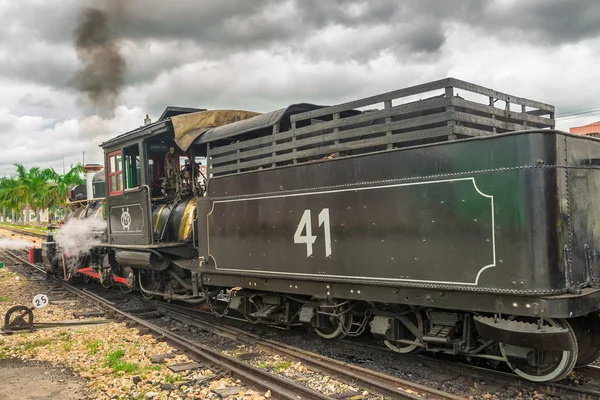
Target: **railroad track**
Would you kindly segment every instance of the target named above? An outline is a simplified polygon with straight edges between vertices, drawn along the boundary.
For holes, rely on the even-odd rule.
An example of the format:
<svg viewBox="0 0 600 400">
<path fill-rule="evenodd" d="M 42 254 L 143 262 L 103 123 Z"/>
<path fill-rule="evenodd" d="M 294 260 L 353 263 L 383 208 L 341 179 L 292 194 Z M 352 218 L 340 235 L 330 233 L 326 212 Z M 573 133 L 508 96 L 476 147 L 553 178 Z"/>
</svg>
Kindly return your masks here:
<svg viewBox="0 0 600 400">
<path fill-rule="evenodd" d="M 460 397 L 405 380 L 384 374 L 261 337 L 234 326 L 211 322 L 204 318 L 206 314 L 186 307 L 157 301 L 154 307 L 166 310 L 165 315 L 172 319 L 228 339 L 242 343 L 249 343 L 269 353 L 277 354 L 303 363 L 315 371 L 335 377 L 344 382 L 390 398 L 421 399 L 460 399 Z M 239 378 L 252 383 L 283 398 L 296 398 L 300 392 L 303 399 L 316 399 L 330 398 L 287 379 L 282 384 L 277 376 L 239 361 L 233 357 L 229 357 L 217 350 L 194 342 L 122 309 L 116 303 L 88 290 L 83 290 L 66 283 L 60 282 L 70 291 L 109 310 L 120 317 L 149 330 L 159 337 L 185 350 L 191 358 L 224 368 Z M 394 353 L 399 359 L 406 358 L 416 360 L 437 368 L 514 387 L 533 390 L 555 396 L 571 399 L 600 399 L 600 390 L 591 389 L 559 383 L 537 383 L 524 380 L 513 374 L 467 364 L 447 361 L 420 355 L 402 355 Z M 600 367 L 591 365 L 576 369 L 576 373 L 600 381 Z M 353 341 L 348 341 L 345 345 L 364 348 L 374 352 L 391 353 L 388 349 Z M 11 251 L 5 251 L 21 262 L 43 273 L 43 268 L 30 263 L 24 258 Z"/>
<path fill-rule="evenodd" d="M 597 380 L 600 380 L 600 366 L 594 365 L 589 365 L 583 368 L 578 368 L 576 371 L 584 375 Z"/>
<path fill-rule="evenodd" d="M 6 230 L 15 233 L 19 234 L 26 235 L 42 239 L 46 239 L 47 236 L 44 234 L 36 232 L 32 232 L 27 230 L 10 227 L 7 227 L 1 226 L 0 229 Z"/>
<path fill-rule="evenodd" d="M 160 339 L 168 342 L 184 351 L 188 356 L 196 361 L 211 365 L 228 372 L 234 376 L 265 391 L 270 390 L 274 398 L 295 400 L 302 399 L 329 399 L 333 398 L 289 379 L 255 367 L 244 361 L 227 355 L 218 350 L 193 341 L 157 325 L 134 313 L 125 311 L 118 307 L 117 303 L 89 290 L 83 290 L 60 280 L 56 279 L 66 289 L 89 301 L 102 307 L 119 318 L 148 331 Z M 256 346 L 270 353 L 274 353 L 303 363 L 311 369 L 330 376 L 344 382 L 367 390 L 372 394 L 382 395 L 386 398 L 416 400 L 420 399 L 459 400 L 465 398 L 423 386 L 418 384 L 339 361 L 256 336 L 239 329 L 220 327 L 201 321 L 193 320 L 188 316 L 177 313 L 178 318 L 184 319 L 203 330 L 211 329 L 221 335 L 229 335 L 230 339 L 239 341 L 241 337 L 255 342 Z M 5 250 L 11 257 L 43 274 L 43 268 L 29 262 L 21 256 L 11 251 Z M 175 312 L 169 312 L 169 317 L 174 317 Z"/>
<path fill-rule="evenodd" d="M 267 352 L 284 356 L 295 361 L 299 361 L 322 374 L 335 376 L 348 383 L 369 389 L 372 393 L 379 393 L 392 398 L 399 398 L 407 392 L 411 392 L 430 399 L 457 399 L 462 398 L 444 392 L 388 375 L 340 361 L 278 342 L 264 338 L 235 327 L 219 325 L 195 318 L 183 312 L 183 308 L 167 304 L 163 306 L 168 310 L 167 315 L 171 318 L 203 330 L 226 337 L 234 338 L 238 341 L 251 343 Z"/>
<path fill-rule="evenodd" d="M 455 361 L 450 362 L 429 356 L 410 354 L 399 354 L 385 348 L 354 341 L 341 341 L 349 347 L 362 347 L 372 352 L 377 352 L 382 354 L 392 354 L 400 360 L 409 359 L 464 376 L 468 376 L 509 386 L 538 391 L 550 395 L 568 399 L 592 399 L 596 400 L 600 398 L 600 389 L 592 389 L 560 383 L 538 383 L 525 380 L 512 373 L 504 372 Z M 250 342 L 269 351 L 308 363 L 314 362 L 316 370 L 320 368 L 319 360 L 326 357 L 258 336 L 239 328 L 207 321 L 205 317 L 200 321 L 197 314 L 205 314 L 182 306 L 164 303 L 159 305 L 169 311 L 165 314 L 173 319 L 224 337 L 234 337 L 243 342 Z M 367 381 L 376 382 L 382 379 L 384 385 L 393 385 L 395 378 L 353 365 L 350 366 L 358 374 L 362 374 Z M 590 365 L 574 370 L 579 374 L 600 381 L 600 367 Z M 334 360 L 336 365 L 351 365 L 341 361 Z M 327 370 L 327 365 L 322 370 L 327 373 L 336 374 Z M 310 336 L 311 339 L 321 339 Z M 304 357 L 309 357 L 306 362 Z M 396 387 L 402 387 L 398 383 Z"/>
</svg>

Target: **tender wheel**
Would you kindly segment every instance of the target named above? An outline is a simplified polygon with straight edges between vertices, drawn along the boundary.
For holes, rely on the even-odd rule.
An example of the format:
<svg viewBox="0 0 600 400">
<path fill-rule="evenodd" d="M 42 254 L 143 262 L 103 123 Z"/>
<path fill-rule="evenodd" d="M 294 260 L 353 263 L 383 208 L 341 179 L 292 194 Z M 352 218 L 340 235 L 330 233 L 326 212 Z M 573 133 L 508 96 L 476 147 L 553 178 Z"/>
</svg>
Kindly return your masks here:
<svg viewBox="0 0 600 400">
<path fill-rule="evenodd" d="M 537 360 L 539 365 L 535 366 L 531 365 L 527 359 L 515 359 L 510 361 L 506 361 L 507 365 L 518 375 L 528 380 L 538 382 L 548 382 L 557 381 L 565 377 L 571 372 L 575 365 L 577 360 L 578 350 L 577 340 L 574 331 L 566 321 L 562 319 L 549 319 L 544 322 L 550 326 L 560 327 L 568 329 L 571 337 L 569 350 L 560 351 L 554 350 L 547 350 L 525 349 L 533 352 L 533 358 Z M 506 359 L 507 349 L 512 346 L 500 343 L 499 345 L 502 356 Z"/>
<path fill-rule="evenodd" d="M 423 350 L 421 346 L 399 342 L 391 342 L 388 340 L 383 341 L 387 347 L 396 352 L 404 354 L 414 353 Z M 422 314 L 420 310 L 416 310 L 415 312 L 410 314 L 406 316 L 417 328 L 419 332 L 424 333 L 424 326 Z M 413 341 L 420 341 L 404 326 L 405 333 L 402 335 L 402 339 Z"/>
<path fill-rule="evenodd" d="M 322 318 L 320 322 L 321 328 L 314 328 L 315 332 L 320 336 L 326 339 L 344 338 L 352 325 L 353 319 L 351 311 L 343 312 L 347 310 L 341 307 L 333 308 L 327 308 L 321 309 L 321 310 L 328 313 L 337 313 L 337 316 L 321 316 L 318 318 Z"/>
<path fill-rule="evenodd" d="M 590 314 L 590 315 L 567 320 L 573 329 L 577 339 L 578 349 L 578 355 L 575 367 L 582 367 L 590 364 L 600 357 L 600 315 L 596 314 Z"/>
<path fill-rule="evenodd" d="M 253 301 L 250 301 L 250 313 L 247 313 L 243 314 L 243 315 L 247 322 L 251 323 L 252 324 L 260 324 L 261 322 L 260 320 L 250 315 L 251 314 L 259 310 L 259 305 Z M 256 300 L 259 301 L 261 300 Z"/>
</svg>

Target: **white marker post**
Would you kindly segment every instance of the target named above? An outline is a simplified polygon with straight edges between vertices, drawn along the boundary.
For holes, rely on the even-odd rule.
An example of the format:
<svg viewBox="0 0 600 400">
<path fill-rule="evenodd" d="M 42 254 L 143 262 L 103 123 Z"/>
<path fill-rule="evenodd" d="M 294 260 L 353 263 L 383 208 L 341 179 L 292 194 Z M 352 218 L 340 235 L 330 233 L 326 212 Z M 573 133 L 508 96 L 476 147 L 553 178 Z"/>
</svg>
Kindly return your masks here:
<svg viewBox="0 0 600 400">
<path fill-rule="evenodd" d="M 49 299 L 47 295 L 45 294 L 37 294 L 33 299 L 33 305 L 34 307 L 39 309 L 44 308 L 49 304 Z"/>
</svg>

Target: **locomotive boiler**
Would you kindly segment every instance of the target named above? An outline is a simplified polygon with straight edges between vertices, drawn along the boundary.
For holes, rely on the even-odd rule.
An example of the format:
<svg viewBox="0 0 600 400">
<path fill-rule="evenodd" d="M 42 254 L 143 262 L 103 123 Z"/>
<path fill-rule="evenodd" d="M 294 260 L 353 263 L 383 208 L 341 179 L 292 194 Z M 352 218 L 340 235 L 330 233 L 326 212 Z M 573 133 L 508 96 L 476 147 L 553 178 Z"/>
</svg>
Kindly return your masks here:
<svg viewBox="0 0 600 400">
<path fill-rule="evenodd" d="M 78 267 L 77 273 L 163 299 L 205 304 L 216 313 L 237 312 L 252 322 L 307 327 L 326 339 L 370 333 L 396 352 L 434 351 L 505 363 L 517 374 L 534 382 L 560 380 L 575 367 L 590 364 L 600 355 L 600 269 L 598 253 L 600 214 L 591 201 L 600 194 L 599 158 L 600 140 L 554 131 L 554 106 L 514 96 L 455 79 L 449 78 L 328 107 L 302 103 L 264 114 L 243 111 L 167 108 L 159 120 L 105 142 L 107 236 Z"/>
</svg>

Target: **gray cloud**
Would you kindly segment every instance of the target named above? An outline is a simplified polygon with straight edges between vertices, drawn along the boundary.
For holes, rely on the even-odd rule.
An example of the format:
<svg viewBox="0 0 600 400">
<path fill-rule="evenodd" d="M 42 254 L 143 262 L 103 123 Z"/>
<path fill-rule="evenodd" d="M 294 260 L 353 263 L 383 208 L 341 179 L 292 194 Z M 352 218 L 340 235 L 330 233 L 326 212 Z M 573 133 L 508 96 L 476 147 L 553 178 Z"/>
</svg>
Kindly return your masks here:
<svg viewBox="0 0 600 400">
<path fill-rule="evenodd" d="M 592 66 L 600 63 L 600 2 L 589 0 L 574 1 L 542 0 L 519 1 L 439 0 L 255 0 L 180 0 L 170 3 L 163 0 L 78 0 L 16 1 L 0 0 L 0 87 L 0 142 L 7 144 L 0 152 L 0 176 L 17 159 L 54 165 L 62 163 L 62 155 L 77 161 L 85 149 L 87 160 L 101 161 L 98 142 L 141 125 L 146 112 L 155 120 L 167 105 L 244 109 L 267 111 L 300 101 L 327 104 L 351 100 L 451 75 L 502 91 L 555 104 L 559 113 L 597 107 L 600 72 Z M 111 81 L 109 94 L 120 94 L 114 117 L 85 119 L 77 101 L 77 75 L 85 66 L 77 56 L 73 34 L 85 7 L 95 7 L 108 13 L 104 33 L 114 40 L 115 48 L 127 65 L 121 80 L 112 81 L 101 74 L 89 89 Z M 109 68 L 119 65 L 110 57 L 100 57 L 100 65 Z M 561 128 L 579 124 L 574 118 Z"/>
<path fill-rule="evenodd" d="M 244 53 L 256 50 L 275 51 L 292 48 L 298 57 L 319 60 L 334 58 L 365 63 L 381 54 L 391 54 L 400 59 L 426 57 L 432 60 L 441 52 L 446 41 L 448 27 L 461 23 L 490 36 L 496 36 L 504 40 L 546 45 L 572 43 L 598 36 L 600 32 L 600 3 L 594 0 L 567 2 L 559 0 L 542 0 L 502 2 L 469 0 L 410 0 L 406 1 L 374 0 L 337 0 L 331 1 L 309 0 L 261 0 L 249 2 L 244 0 L 214 1 L 180 0 L 175 3 L 167 3 L 161 0 L 120 0 L 86 1 L 66 0 L 66 4 L 53 2 L 44 2 L 25 7 L 13 2 L 7 6 L 6 16 L 18 12 L 21 23 L 0 27 L 0 35 L 8 38 L 14 47 L 31 47 L 34 42 L 55 50 L 73 45 L 73 35 L 81 8 L 92 5 L 105 10 L 115 17 L 127 15 L 127 19 L 112 18 L 109 27 L 125 56 L 129 67 L 124 76 L 124 83 L 129 86 L 152 81 L 159 75 L 182 64 L 204 59 L 224 59 L 235 53 Z M 39 50 L 20 54 L 18 63 L 0 59 L 0 72 L 21 79 L 32 77 L 38 82 L 73 91 L 72 79 L 78 69 L 74 54 L 54 58 Z M 324 32 L 333 27 L 344 29 L 348 41 L 318 42 Z M 162 56 L 147 56 L 149 47 L 162 47 Z M 47 62 L 39 63 L 41 57 Z"/>
<path fill-rule="evenodd" d="M 49 99 L 45 98 L 39 98 L 35 96 L 28 92 L 24 96 L 19 99 L 19 105 L 44 108 L 49 109 L 55 108 L 54 102 Z"/>
<path fill-rule="evenodd" d="M 466 20 L 473 26 L 479 27 L 483 30 L 496 32 L 510 41 L 510 33 L 518 33 L 518 40 L 524 40 L 531 43 L 541 43 L 549 45 L 572 43 L 598 36 L 600 32 L 600 3 L 595 0 L 566 1 L 558 0 L 532 0 L 528 1 L 514 1 L 505 5 L 494 2 L 487 2 L 481 19 L 469 14 L 465 14 Z"/>
</svg>

